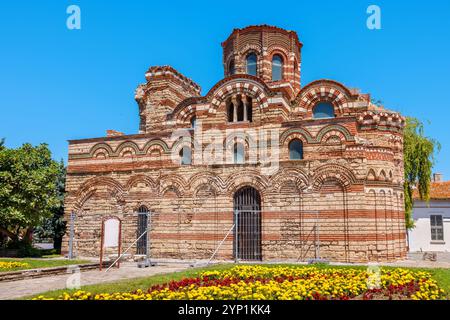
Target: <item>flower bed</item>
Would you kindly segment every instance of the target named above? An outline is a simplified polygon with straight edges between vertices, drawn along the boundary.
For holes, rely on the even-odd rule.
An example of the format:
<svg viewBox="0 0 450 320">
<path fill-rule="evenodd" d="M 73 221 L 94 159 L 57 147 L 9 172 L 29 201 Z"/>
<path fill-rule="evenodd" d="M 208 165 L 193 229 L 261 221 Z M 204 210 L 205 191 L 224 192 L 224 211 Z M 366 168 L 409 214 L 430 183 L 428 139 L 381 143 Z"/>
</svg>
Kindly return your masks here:
<svg viewBox="0 0 450 320">
<path fill-rule="evenodd" d="M 146 292 L 142 291 L 94 294 L 89 292 L 79 291 L 72 294 L 65 293 L 57 298 L 64 300 L 197 300 L 331 300 L 341 300 L 358 299 L 362 300 L 381 299 L 397 299 L 431 300 L 444 299 L 444 290 L 440 289 L 429 273 L 402 269 L 381 270 L 377 273 L 361 269 L 329 268 L 325 269 L 314 267 L 294 267 L 280 266 L 276 267 L 258 266 L 237 266 L 230 269 L 221 271 L 209 271 L 201 272 L 198 277 L 185 279 L 152 286 Z M 43 295 L 35 299 L 46 299 Z"/>
<path fill-rule="evenodd" d="M 25 268 L 29 267 L 29 264 L 20 262 L 4 262 L 0 261 L 0 271 L 3 271 L 18 268 Z"/>
</svg>

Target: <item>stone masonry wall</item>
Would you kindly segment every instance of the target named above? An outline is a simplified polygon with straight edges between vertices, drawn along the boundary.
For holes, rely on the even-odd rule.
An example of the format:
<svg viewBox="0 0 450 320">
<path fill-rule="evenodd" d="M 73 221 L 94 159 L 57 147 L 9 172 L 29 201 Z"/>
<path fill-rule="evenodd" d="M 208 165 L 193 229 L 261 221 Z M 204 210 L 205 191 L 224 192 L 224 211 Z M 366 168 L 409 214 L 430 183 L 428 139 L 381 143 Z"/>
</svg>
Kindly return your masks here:
<svg viewBox="0 0 450 320">
<path fill-rule="evenodd" d="M 107 137 L 70 141 L 65 206 L 65 216 L 68 221 L 71 212 L 75 213 L 75 251 L 78 256 L 100 256 L 102 218 L 116 216 L 122 220 L 122 248 L 126 250 L 137 238 L 139 208 L 145 207 L 151 214 L 149 239 L 151 255 L 156 258 L 195 259 L 209 259 L 234 224 L 234 195 L 244 187 L 253 187 L 261 196 L 261 248 L 263 260 L 286 260 L 305 261 L 316 256 L 316 246 L 320 241 L 320 257 L 334 261 L 350 262 L 391 261 L 406 258 L 406 236 L 403 193 L 403 116 L 372 104 L 369 96 L 330 80 L 318 80 L 300 88 L 300 43 L 296 34 L 273 27 L 261 26 L 236 31 L 223 43 L 225 69 L 230 57 L 235 57 L 238 73 L 220 81 L 202 97 L 199 86 L 170 67 L 151 67 L 146 75 L 147 83 L 139 86 L 136 94 L 141 120 L 139 134 L 129 135 L 116 134 Z M 282 83 L 270 82 L 270 52 L 287 52 L 289 62 L 283 81 L 291 86 L 293 90 L 285 90 Z M 257 77 L 243 74 L 242 60 L 247 50 L 261 50 L 261 74 Z M 251 106 L 252 121 L 230 121 L 227 113 L 230 102 L 245 101 Z M 216 259 L 233 259 L 234 230 L 216 253 Z M 313 115 L 315 106 L 322 102 L 331 103 L 335 117 L 316 119 Z M 289 145 L 296 140 L 302 143 L 303 156 L 302 160 L 290 160 Z M 243 145 L 244 160 L 242 164 L 235 163 L 234 146 Z M 180 164 L 184 150 L 192 151 L 191 164 Z M 63 239 L 63 252 L 68 252 L 69 234 Z M 129 252 L 134 255 L 138 252 L 135 245 Z M 298 62 L 298 72 L 293 70 Z"/>
</svg>

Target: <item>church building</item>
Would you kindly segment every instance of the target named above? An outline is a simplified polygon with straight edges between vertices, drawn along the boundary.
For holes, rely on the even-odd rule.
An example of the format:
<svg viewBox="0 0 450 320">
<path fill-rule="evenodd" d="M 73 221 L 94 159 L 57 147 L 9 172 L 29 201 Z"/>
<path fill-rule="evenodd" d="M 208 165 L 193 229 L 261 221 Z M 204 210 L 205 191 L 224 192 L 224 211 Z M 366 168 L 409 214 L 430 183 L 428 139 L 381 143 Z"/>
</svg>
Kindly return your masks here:
<svg viewBox="0 0 450 320">
<path fill-rule="evenodd" d="M 204 94 L 196 83 L 170 66 L 152 66 L 145 74 L 146 82 L 138 86 L 135 96 L 139 109 L 140 124 L 138 133 L 129 135 L 110 130 L 105 137 L 69 141 L 69 156 L 66 187 L 65 216 L 69 223 L 73 214 L 73 242 L 68 230 L 63 242 L 63 251 L 68 252 L 70 242 L 77 256 L 100 256 L 102 242 L 102 222 L 107 217 L 115 217 L 121 220 L 121 249 L 132 248 L 126 253 L 136 257 L 149 253 L 152 258 L 194 260 L 207 259 L 249 261 L 307 261 L 313 257 L 342 262 L 394 261 L 406 258 L 406 236 L 403 191 L 403 128 L 406 120 L 398 113 L 373 104 L 370 96 L 333 80 L 321 79 L 301 86 L 302 44 L 296 32 L 265 25 L 259 25 L 234 30 L 223 43 L 223 78 Z M 140 237 L 148 227 L 148 235 Z"/>
</svg>

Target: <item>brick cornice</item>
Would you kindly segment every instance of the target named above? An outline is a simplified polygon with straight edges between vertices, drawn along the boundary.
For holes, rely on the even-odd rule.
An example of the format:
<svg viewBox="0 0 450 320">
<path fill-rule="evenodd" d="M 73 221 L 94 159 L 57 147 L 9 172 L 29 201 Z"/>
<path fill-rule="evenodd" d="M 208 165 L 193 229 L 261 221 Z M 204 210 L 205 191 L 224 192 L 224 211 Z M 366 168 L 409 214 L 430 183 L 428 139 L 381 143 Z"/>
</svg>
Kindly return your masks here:
<svg viewBox="0 0 450 320">
<path fill-rule="evenodd" d="M 233 29 L 233 31 L 232 32 L 224 42 L 221 43 L 222 47 L 225 47 L 228 41 L 229 41 L 235 36 L 239 34 L 244 34 L 248 32 L 256 31 L 263 32 L 267 31 L 270 32 L 276 32 L 281 33 L 293 38 L 297 45 L 301 48 L 303 45 L 300 41 L 298 35 L 295 31 L 290 30 L 286 30 L 275 26 L 267 25 L 263 24 L 265 25 L 252 25 L 241 29 L 237 28 Z"/>
</svg>

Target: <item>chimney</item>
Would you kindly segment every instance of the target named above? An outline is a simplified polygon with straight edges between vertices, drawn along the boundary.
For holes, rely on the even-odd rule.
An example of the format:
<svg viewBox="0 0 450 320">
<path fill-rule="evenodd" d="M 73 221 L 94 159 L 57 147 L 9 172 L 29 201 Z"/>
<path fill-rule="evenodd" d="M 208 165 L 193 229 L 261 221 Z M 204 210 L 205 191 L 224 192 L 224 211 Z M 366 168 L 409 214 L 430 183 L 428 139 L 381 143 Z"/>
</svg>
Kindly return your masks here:
<svg viewBox="0 0 450 320">
<path fill-rule="evenodd" d="M 434 173 L 433 176 L 433 182 L 442 182 L 443 180 L 443 174 L 439 173 Z"/>
</svg>

